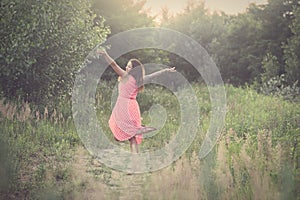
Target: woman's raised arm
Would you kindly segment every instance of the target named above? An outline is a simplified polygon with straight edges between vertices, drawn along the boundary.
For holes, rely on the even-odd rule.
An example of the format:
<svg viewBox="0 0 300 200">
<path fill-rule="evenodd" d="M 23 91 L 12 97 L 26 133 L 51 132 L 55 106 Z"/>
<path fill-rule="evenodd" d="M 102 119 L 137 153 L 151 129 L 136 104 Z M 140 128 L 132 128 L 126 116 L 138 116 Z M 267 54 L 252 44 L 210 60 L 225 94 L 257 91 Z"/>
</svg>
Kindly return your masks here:
<svg viewBox="0 0 300 200">
<path fill-rule="evenodd" d="M 121 77 L 124 77 L 122 76 L 126 75 L 126 71 L 121 68 L 108 54 L 105 50 L 99 50 L 98 48 L 97 53 L 98 54 L 104 56 L 105 59 L 110 65 L 117 74 Z"/>
<path fill-rule="evenodd" d="M 175 67 L 171 67 L 173 68 L 168 68 L 157 71 L 148 75 L 145 75 L 144 80 L 145 82 L 149 82 L 156 77 L 157 77 L 165 73 L 166 72 L 176 72 Z"/>
</svg>

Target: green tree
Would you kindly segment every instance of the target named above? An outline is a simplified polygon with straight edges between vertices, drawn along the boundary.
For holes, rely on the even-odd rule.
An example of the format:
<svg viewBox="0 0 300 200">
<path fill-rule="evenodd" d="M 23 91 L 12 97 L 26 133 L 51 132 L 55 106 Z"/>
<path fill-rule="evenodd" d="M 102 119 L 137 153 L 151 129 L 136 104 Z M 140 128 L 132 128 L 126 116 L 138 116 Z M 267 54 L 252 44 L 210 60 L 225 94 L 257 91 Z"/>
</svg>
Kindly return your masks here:
<svg viewBox="0 0 300 200">
<path fill-rule="evenodd" d="M 61 97 L 68 96 L 74 80 L 74 76 L 90 50 L 98 43 L 104 40 L 109 31 L 104 25 L 102 21 L 97 25 L 93 24 L 94 18 L 90 10 L 90 4 L 88 0 L 67 1 L 51 0 L 40 1 L 30 0 L 26 1 L 16 0 L 15 1 L 3 0 L 1 3 L 1 15 L 0 19 L 1 27 L 5 27 L 0 29 L 1 40 L 0 47 L 1 51 L 0 58 L 0 88 L 6 98 L 13 99 L 19 98 L 25 101 L 33 102 L 39 104 L 49 103 L 49 101 Z"/>
<path fill-rule="evenodd" d="M 225 21 L 227 17 L 224 13 L 218 14 L 216 13 L 210 14 L 206 8 L 204 3 L 195 1 L 189 1 L 183 13 L 180 14 L 167 20 L 163 21 L 162 26 L 176 30 L 187 35 L 191 37 L 200 44 L 211 54 L 211 43 L 223 33 L 226 25 Z M 199 80 L 200 75 L 191 64 L 187 62 L 183 59 L 176 55 L 171 54 L 169 55 L 170 65 L 176 66 L 178 70 L 184 73 L 186 77 L 190 80 Z"/>
<path fill-rule="evenodd" d="M 247 12 L 252 13 L 255 18 L 262 23 L 261 37 L 260 41 L 265 44 L 262 47 L 272 54 L 277 57 L 278 61 L 281 65 L 280 73 L 284 73 L 284 65 L 283 50 L 282 45 L 285 45 L 287 43 L 287 39 L 292 36 L 291 31 L 289 27 L 291 25 L 293 16 L 292 12 L 294 7 L 299 5 L 297 0 L 268 0 L 268 3 L 262 6 L 251 6 Z"/>
<path fill-rule="evenodd" d="M 94 13 L 98 16 L 103 16 L 105 19 L 105 25 L 109 26 L 111 30 L 109 36 L 125 31 L 136 28 L 151 27 L 155 26 L 154 17 L 149 16 L 144 10 L 145 0 L 141 1 L 129 0 L 109 0 L 111 1 L 103 0 L 93 0 L 93 4 L 92 8 Z M 130 52 L 126 52 L 126 54 L 116 60 L 120 66 L 126 66 L 126 64 L 130 58 L 136 58 L 140 60 L 144 63 L 148 63 L 149 62 L 153 63 L 157 62 L 165 64 L 167 63 L 167 58 L 164 53 L 160 51 L 148 50 L 143 49 L 138 51 Z M 106 80 L 115 79 L 116 75 L 111 68 L 108 68 L 102 76 L 102 78 Z M 144 37 L 143 40 L 149 41 L 149 45 L 152 42 L 153 38 L 149 37 Z M 140 38 L 131 38 L 135 40 Z M 110 51 L 108 48 L 108 54 Z M 110 48 L 115 48 L 114 46 Z M 127 39 L 130 41 L 130 38 Z"/>
<path fill-rule="evenodd" d="M 299 7 L 294 9 L 296 10 L 293 12 L 294 18 L 293 22 L 291 25 L 291 29 L 293 36 L 288 39 L 288 41 L 287 45 L 285 45 L 284 49 L 285 67 L 285 71 L 287 75 L 287 79 L 290 85 L 298 81 L 298 85 L 300 85 L 299 81 L 300 77 L 300 9 Z"/>
<path fill-rule="evenodd" d="M 279 75 L 280 68 L 281 68 L 279 63 L 277 57 L 271 54 L 272 53 L 267 53 L 267 54 L 264 58 L 262 62 L 263 74 L 262 72 L 261 79 L 262 83 L 269 81 L 270 79 Z"/>
<path fill-rule="evenodd" d="M 263 64 L 263 59 L 269 54 L 276 57 L 278 65 L 274 66 L 275 68 L 279 66 L 281 67 L 276 76 L 284 73 L 284 62 L 282 45 L 286 44 L 289 37 L 291 37 L 291 32 L 289 28 L 293 17 L 292 8 L 299 5 L 297 1 L 281 0 L 269 0 L 267 4 L 260 6 L 253 4 L 249 5 L 247 12 L 236 16 L 232 16 L 228 24 L 228 29 L 213 45 L 213 54 L 214 53 L 224 79 L 236 85 L 244 84 L 246 82 L 251 83 L 265 72 Z M 270 62 L 273 60 L 268 60 L 268 69 L 271 69 Z"/>
<path fill-rule="evenodd" d="M 189 35 L 190 27 L 191 24 L 195 19 L 204 18 L 207 12 L 207 11 L 205 8 L 205 4 L 203 3 L 197 3 L 194 1 L 188 1 L 188 2 L 184 10 L 184 12 L 179 14 L 174 17 L 172 17 L 162 23 L 161 26 L 170 28 Z"/>
<path fill-rule="evenodd" d="M 227 21 L 227 28 L 219 38 L 212 43 L 212 51 L 215 56 L 215 60 L 220 68 L 222 76 L 225 81 L 233 84 L 238 85 L 242 84 L 246 82 L 250 82 L 260 73 L 261 69 L 260 65 L 262 60 L 261 55 L 265 55 L 264 54 L 265 49 L 261 48 L 261 42 L 260 42 L 262 26 L 260 21 L 255 20 L 253 15 L 246 13 L 233 16 Z"/>
<path fill-rule="evenodd" d="M 147 0 L 138 1 L 128 0 L 93 0 L 93 6 L 92 6 L 94 13 L 105 18 L 105 24 L 109 26 L 111 30 L 111 35 L 134 28 L 154 26 L 154 17 L 148 16 L 146 12 L 142 11 Z"/>
</svg>

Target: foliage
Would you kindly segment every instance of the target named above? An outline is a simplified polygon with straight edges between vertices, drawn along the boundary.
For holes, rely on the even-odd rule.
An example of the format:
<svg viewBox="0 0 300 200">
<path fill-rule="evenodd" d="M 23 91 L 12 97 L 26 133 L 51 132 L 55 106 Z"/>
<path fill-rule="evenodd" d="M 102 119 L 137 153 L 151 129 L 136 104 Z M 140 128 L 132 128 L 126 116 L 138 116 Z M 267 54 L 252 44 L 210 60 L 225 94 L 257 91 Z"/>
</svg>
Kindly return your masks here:
<svg viewBox="0 0 300 200">
<path fill-rule="evenodd" d="M 149 16 L 144 12 L 143 13 L 143 8 L 146 2 L 145 0 L 140 1 L 126 0 L 112 0 L 108 1 L 104 0 L 93 0 L 93 4 L 92 8 L 94 12 L 99 16 L 103 16 L 106 20 L 105 24 L 109 26 L 111 30 L 112 35 L 120 32 L 128 30 L 134 28 L 138 28 L 150 26 L 154 26 L 154 18 Z"/>
<path fill-rule="evenodd" d="M 7 98 L 15 100 L 19 98 L 22 100 L 32 102 L 39 104 L 54 103 L 53 100 L 69 95 L 75 74 L 88 52 L 98 43 L 104 40 L 109 31 L 103 24 L 102 17 L 98 25 L 93 24 L 94 15 L 90 12 L 90 5 L 88 0 L 72 1 L 22 1 L 18 0 L 14 1 L 9 1 L 5 0 L 1 2 L 1 27 L 3 27 L 0 32 L 1 38 L 0 72 L 1 90 Z"/>
<path fill-rule="evenodd" d="M 262 83 L 262 84 L 259 90 L 262 93 L 266 95 L 273 95 L 283 97 L 284 99 L 294 101 L 299 100 L 300 90 L 300 89 L 297 85 L 298 81 L 291 85 L 289 84 L 288 83 L 286 79 L 284 74 L 280 75 L 282 76 L 276 76 L 271 78 L 267 81 Z"/>
<path fill-rule="evenodd" d="M 111 30 L 112 35 L 128 29 L 154 26 L 154 18 L 148 16 L 144 10 L 145 1 L 119 0 L 108 1 L 98 0 L 83 0 L 75 2 L 55 2 L 51 1 L 35 2 L 31 1 L 26 3 L 19 1 L 10 2 L 4 1 L 1 5 L 1 25 L 6 28 L 0 31 L 2 38 L 0 59 L 1 67 L 0 79 L 2 95 L 11 99 L 21 99 L 39 104 L 54 103 L 53 99 L 69 96 L 75 74 L 87 54 L 96 44 L 104 41 L 109 32 L 107 25 Z M 236 85 L 242 85 L 255 82 L 261 84 L 273 77 L 286 74 L 288 83 L 291 87 L 299 78 L 298 32 L 299 4 L 295 1 L 270 0 L 267 4 L 258 6 L 254 4 L 249 5 L 247 12 L 236 15 L 228 15 L 224 13 L 210 13 L 205 7 L 204 3 L 190 1 L 183 12 L 177 16 L 169 17 L 165 8 L 165 16 L 161 26 L 177 30 L 193 38 L 203 46 L 211 55 L 219 68 L 224 81 Z M 134 56 L 144 63 L 157 63 L 176 67 L 188 80 L 199 81 L 200 74 L 188 62 L 176 55 L 166 52 L 151 49 L 129 52 L 117 60 L 121 66 L 125 66 L 127 61 Z M 115 78 L 109 68 L 107 73 L 103 77 L 108 80 Z M 151 38 L 143 38 L 151 43 Z"/>
<path fill-rule="evenodd" d="M 257 20 L 261 21 L 262 25 L 262 37 L 259 39 L 266 44 L 263 48 L 264 48 L 273 55 L 277 57 L 279 62 L 281 65 L 284 63 L 283 54 L 282 44 L 286 44 L 287 40 L 291 35 L 291 31 L 289 27 L 292 21 L 293 16 L 292 15 L 292 11 L 294 6 L 299 6 L 298 2 L 294 0 L 291 1 L 287 0 L 268 0 L 268 2 L 266 5 L 259 7 L 253 7 L 249 9 L 249 12 L 254 14 L 256 16 Z M 281 73 L 283 70 L 281 68 Z"/>
<path fill-rule="evenodd" d="M 74 155 L 73 149 L 81 145 L 72 121 L 66 116 L 59 120 L 60 111 L 55 115 L 44 115 L 36 117 L 35 111 L 31 111 L 30 117 L 23 121 L 17 115 L 11 119 L 1 118 L 1 151 L 1 156 L 9 152 L 8 157 L 1 157 L 1 166 L 7 174 L 3 177 L 11 181 L 5 187 L 1 187 L 0 197 L 8 198 L 18 194 L 22 198 L 31 198 L 36 192 L 38 196 L 51 194 L 61 198 L 78 196 L 83 197 L 78 191 L 86 190 L 95 191 L 93 178 L 105 184 L 106 188 L 98 192 L 110 191 L 109 186 L 116 188 L 126 186 L 118 185 L 113 181 L 122 181 L 119 177 L 136 178 L 144 176 L 149 178 L 142 179 L 137 187 L 141 187 L 141 191 L 154 197 L 158 194 L 167 197 L 183 197 L 178 193 L 191 191 L 190 187 L 182 188 L 184 183 L 193 183 L 197 192 L 189 196 L 198 197 L 204 199 L 218 197 L 228 199 L 261 198 L 276 194 L 275 199 L 279 196 L 288 196 L 292 198 L 298 195 L 296 185 L 300 183 L 296 176 L 299 171 L 299 159 L 300 149 L 299 145 L 300 115 L 299 102 L 293 102 L 285 101 L 280 98 L 262 95 L 250 88 L 237 88 L 230 86 L 225 86 L 227 94 L 227 114 L 224 128 L 214 151 L 207 160 L 199 161 L 197 155 L 210 122 L 211 110 L 210 95 L 205 85 L 193 84 L 192 86 L 197 96 L 201 115 L 198 132 L 194 141 L 182 158 L 174 164 L 174 172 L 170 167 L 157 172 L 141 175 L 127 176 L 123 173 L 111 170 L 102 165 L 94 165 L 90 168 L 85 161 L 77 168 L 87 172 L 91 183 L 89 184 L 82 179 L 82 182 L 74 182 L 74 171 L 70 170 L 71 158 L 83 155 Z M 150 123 L 151 111 L 151 106 L 159 104 L 166 110 L 166 122 L 158 134 L 144 140 L 141 147 L 142 151 L 152 150 L 161 148 L 173 138 L 180 125 L 180 116 L 178 104 L 174 95 L 169 91 L 161 87 L 148 85 L 138 97 L 143 117 L 143 124 Z M 129 151 L 129 143 L 121 144 L 114 140 L 107 123 L 110 116 L 115 82 L 107 83 L 103 81 L 99 86 L 96 98 L 97 117 L 104 131 L 111 142 Z M 156 188 L 152 185 L 165 188 L 170 184 L 175 188 L 174 193 L 150 193 Z M 170 173 L 163 183 L 150 182 L 162 177 L 160 174 Z M 185 167 L 180 168 L 180 163 L 184 160 Z M 121 193 L 115 193 L 110 195 L 121 195 Z M 290 187 L 285 187 L 286 183 Z M 176 175 L 180 172 L 181 176 Z M 7 114 L 3 113 L 3 117 Z"/>
<path fill-rule="evenodd" d="M 170 18 L 162 22 L 161 26 L 164 27 L 170 28 L 185 34 L 191 37 L 195 40 L 204 48 L 211 54 L 211 43 L 217 39 L 225 30 L 226 23 L 225 22 L 227 18 L 225 14 L 220 15 L 216 13 L 210 14 L 208 10 L 205 7 L 204 3 L 194 2 L 196 1 L 191 1 L 187 5 L 185 11 L 177 16 Z M 198 81 L 200 76 L 196 69 L 189 63 L 185 60 L 177 55 L 169 54 L 169 66 L 175 66 L 177 70 L 183 73 L 188 80 L 193 81 Z"/>
<path fill-rule="evenodd" d="M 287 81 L 291 84 L 292 84 L 297 81 L 298 81 L 298 86 L 300 85 L 299 81 L 300 73 L 300 8 L 298 7 L 299 8 L 296 7 L 293 13 L 294 17 L 293 22 L 290 26 L 293 35 L 289 38 L 287 43 L 284 47 L 285 68 L 285 69 L 287 76 Z"/>
<path fill-rule="evenodd" d="M 108 193 L 109 197 L 121 198 L 123 187 L 120 183 L 123 176 L 126 185 L 134 179 L 134 187 L 127 187 L 131 197 L 139 191 L 147 198 L 202 199 L 299 199 L 300 148 L 299 144 L 300 118 L 299 91 L 299 26 L 299 0 L 269 0 L 267 4 L 259 6 L 251 4 L 246 12 L 236 15 L 227 15 L 223 13 L 209 13 L 201 3 L 195 5 L 191 0 L 184 12 L 177 16 L 169 17 L 166 9 L 162 26 L 180 31 L 195 39 L 211 54 L 218 66 L 225 82 L 238 86 L 242 86 L 255 82 L 258 92 L 249 87 L 234 87 L 230 85 L 225 86 L 227 94 L 227 114 L 224 128 L 215 149 L 207 160 L 199 160 L 197 155 L 211 121 L 210 95 L 206 87 L 197 82 L 199 76 L 185 60 L 167 52 L 151 49 L 129 52 L 117 60 L 123 67 L 129 58 L 138 57 L 143 63 L 156 62 L 173 66 L 189 80 L 195 80 L 192 86 L 197 96 L 200 113 L 199 128 L 195 139 L 184 155 L 170 167 L 157 172 L 138 176 L 128 176 L 99 165 L 87 170 L 88 166 L 82 163 L 73 172 L 70 168 L 74 154 L 73 150 L 78 148 L 81 144 L 72 121 L 70 103 L 67 99 L 77 70 L 88 52 L 97 44 L 103 42 L 109 33 L 108 25 L 114 34 L 133 28 L 149 26 L 153 26 L 153 18 L 147 16 L 143 11 L 144 1 L 122 0 L 106 1 L 102 0 L 90 2 L 85 0 L 73 1 L 11 1 L 3 0 L 1 4 L 1 28 L 0 81 L 1 96 L 16 102 L 30 101 L 41 107 L 21 103 L 10 108 L 9 104 L 1 105 L 0 132 L 0 199 L 41 199 L 48 198 L 77 199 L 86 199 L 88 192 Z M 144 125 L 152 122 L 152 105 L 160 105 L 159 111 L 165 111 L 166 120 L 159 133 L 143 141 L 141 150 L 153 150 L 161 148 L 171 140 L 180 126 L 180 109 L 175 95 L 168 90 L 159 86 L 147 85 L 144 92 L 138 95 Z M 96 95 L 96 109 L 99 122 L 110 141 L 129 151 L 129 143 L 116 143 L 107 124 L 112 109 L 117 77 L 107 76 L 108 82 L 101 80 Z M 87 179 L 98 178 L 87 184 L 84 180 L 77 182 L 73 178 L 79 169 L 89 174 Z M 99 184 L 99 180 L 105 184 L 100 190 L 93 185 Z M 57 104 L 56 110 L 50 106 L 45 108 L 42 104 Z M 152 38 L 143 38 L 150 42 Z"/>
<path fill-rule="evenodd" d="M 273 77 L 277 76 L 279 74 L 280 70 L 280 65 L 276 56 L 274 56 L 270 53 L 267 53 L 267 54 L 264 58 L 262 62 L 262 67 L 264 71 L 261 75 L 261 81 L 264 83 L 269 80 Z"/>
<path fill-rule="evenodd" d="M 211 54 L 220 70 L 222 76 L 225 82 L 235 85 L 242 85 L 252 83 L 261 78 L 262 74 L 266 72 L 266 67 L 268 64 L 267 71 L 278 72 L 269 77 L 278 76 L 284 73 L 288 73 L 292 77 L 292 72 L 296 72 L 289 84 L 292 85 L 299 77 L 297 73 L 298 65 L 298 53 L 297 49 L 298 45 L 297 26 L 297 9 L 299 5 L 298 1 L 278 0 L 269 0 L 267 4 L 261 5 L 250 4 L 246 12 L 235 15 L 227 15 L 224 13 L 209 13 L 204 4 L 191 1 L 191 5 L 186 8 L 184 12 L 174 17 L 167 17 L 167 9 L 164 13 L 165 17 L 162 26 L 172 28 L 181 32 L 193 38 L 198 42 Z M 189 64 L 183 60 L 171 54 L 170 57 L 170 62 L 179 66 L 179 69 L 185 73 L 189 80 L 198 80 L 193 76 L 198 75 Z M 277 59 L 272 62 L 270 55 Z M 271 60 L 266 63 L 266 58 Z"/>
<path fill-rule="evenodd" d="M 79 139 L 76 134 L 72 120 L 69 118 L 60 119 L 61 114 L 46 116 L 36 116 L 35 111 L 32 111 L 29 118 L 17 118 L 17 112 L 11 120 L 6 117 L 2 117 L 0 121 L 1 127 L 1 136 L 0 140 L 1 146 L 1 161 L 0 168 L 1 179 L 0 186 L 0 199 L 34 199 L 36 195 L 40 195 L 42 190 L 47 190 L 52 187 L 58 189 L 58 184 L 63 183 L 69 179 L 70 168 L 67 164 L 70 160 L 72 155 L 72 151 L 79 143 Z M 57 191 L 53 190 L 48 196 L 54 195 Z"/>
<path fill-rule="evenodd" d="M 94 0 L 92 8 L 93 12 L 98 16 L 103 16 L 105 19 L 105 25 L 109 26 L 111 33 L 108 35 L 111 36 L 117 34 L 121 32 L 126 31 L 137 28 L 150 27 L 155 26 L 154 17 L 149 16 L 144 9 L 144 6 L 146 2 L 145 0 L 141 1 L 127 0 L 113 0 L 109 1 L 103 0 Z M 142 49 L 129 52 L 123 52 L 126 53 L 116 60 L 119 65 L 124 69 L 129 59 L 133 58 L 137 58 L 143 63 L 151 63 L 168 64 L 169 62 L 166 53 L 160 50 L 152 49 Z M 103 75 L 102 78 L 106 80 L 110 80 L 116 78 L 113 70 L 109 68 Z M 150 44 L 154 42 L 152 37 L 146 37 L 139 38 L 132 38 L 135 40 L 140 39 L 146 41 Z M 110 52 L 109 46 L 107 50 L 109 54 Z M 131 40 L 128 38 L 129 42 Z M 152 69 L 148 69 L 151 71 Z M 98 20 L 98 18 L 95 19 Z"/>
<path fill-rule="evenodd" d="M 299 170 L 299 131 L 300 113 L 299 102 L 286 101 L 279 97 L 262 95 L 250 88 L 238 88 L 228 85 L 226 87 L 227 97 L 227 112 L 225 125 L 218 143 L 212 154 L 195 167 L 193 172 L 188 181 L 196 177 L 200 178 L 194 183 L 203 191 L 199 195 L 202 199 L 221 198 L 230 199 L 257 198 L 272 197 L 275 193 L 275 199 L 288 195 L 292 198 L 298 195 L 296 186 L 299 181 L 296 174 Z M 151 105 L 162 105 L 166 109 L 167 117 L 166 123 L 159 133 L 149 138 L 145 138 L 141 147 L 142 151 L 153 150 L 161 148 L 173 138 L 180 125 L 178 105 L 172 94 L 163 88 L 150 86 L 146 87 L 145 91 L 139 94 L 138 98 L 143 116 L 143 123 L 149 123 Z M 193 143 L 182 157 L 192 160 L 189 165 L 193 165 L 193 159 L 198 159 L 197 155 L 210 123 L 211 109 L 209 92 L 206 87 L 196 83 L 192 85 L 199 101 L 200 117 L 199 129 Z M 108 137 L 114 142 L 112 135 L 107 124 L 110 113 L 107 108 L 111 99 L 111 86 L 102 84 L 96 98 L 102 101 L 97 102 L 98 117 L 104 127 Z M 177 190 L 172 194 L 159 193 L 168 197 L 177 194 Z M 122 148 L 129 148 L 129 144 L 117 144 Z M 157 172 L 150 175 L 155 179 Z M 176 174 L 169 174 L 174 178 Z M 287 183 L 291 187 L 284 187 Z M 177 183 L 179 188 L 183 186 Z M 167 178 L 166 181 L 173 182 Z"/>
<path fill-rule="evenodd" d="M 258 39 L 261 37 L 262 25 L 260 21 L 257 21 L 253 15 L 246 13 L 231 17 L 228 22 L 226 31 L 216 40 L 212 44 L 212 52 L 215 56 L 217 65 L 220 69 L 220 71 L 225 82 L 230 83 L 236 85 L 240 85 L 246 82 L 251 82 L 261 71 L 260 62 L 261 64 L 261 55 L 265 54 L 260 40 Z"/>
</svg>

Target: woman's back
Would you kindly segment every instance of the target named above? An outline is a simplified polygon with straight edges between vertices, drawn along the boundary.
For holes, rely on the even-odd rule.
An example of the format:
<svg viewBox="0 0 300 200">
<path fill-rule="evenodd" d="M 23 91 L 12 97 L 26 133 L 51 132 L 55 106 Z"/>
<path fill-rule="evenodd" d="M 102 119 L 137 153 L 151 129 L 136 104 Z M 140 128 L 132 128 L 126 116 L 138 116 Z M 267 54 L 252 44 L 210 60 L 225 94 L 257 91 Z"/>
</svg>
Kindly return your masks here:
<svg viewBox="0 0 300 200">
<path fill-rule="evenodd" d="M 123 79 L 125 80 L 121 80 L 118 87 L 119 93 L 119 97 L 123 98 L 132 99 L 136 99 L 136 97 L 138 93 L 138 88 L 136 84 L 136 82 L 133 76 L 129 75 L 128 76 Z"/>
</svg>

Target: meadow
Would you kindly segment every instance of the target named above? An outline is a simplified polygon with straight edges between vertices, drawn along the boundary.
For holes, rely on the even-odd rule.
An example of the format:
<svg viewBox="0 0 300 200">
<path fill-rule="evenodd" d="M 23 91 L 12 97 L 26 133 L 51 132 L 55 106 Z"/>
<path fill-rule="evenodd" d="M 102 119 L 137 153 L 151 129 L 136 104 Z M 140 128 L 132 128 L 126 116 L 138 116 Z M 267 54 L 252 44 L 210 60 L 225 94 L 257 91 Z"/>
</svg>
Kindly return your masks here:
<svg viewBox="0 0 300 200">
<path fill-rule="evenodd" d="M 0 184 L 0 199 L 150 199 L 290 199 L 300 199 L 300 103 L 285 100 L 280 97 L 262 95 L 249 87 L 239 88 L 228 85 L 225 86 L 227 101 L 227 111 L 225 125 L 215 147 L 206 158 L 199 160 L 198 153 L 210 122 L 211 108 L 209 94 L 206 86 L 194 83 L 193 87 L 198 99 L 198 104 L 201 115 L 196 137 L 185 153 L 176 161 L 169 166 L 157 171 L 140 174 L 129 174 L 111 169 L 106 166 L 86 150 L 77 133 L 72 119 L 71 106 L 66 102 L 59 108 L 54 109 L 49 107 L 38 109 L 23 102 L 16 104 L 5 104 L 3 99 L 0 107 L 1 111 L 0 168 L 1 177 Z M 141 150 L 154 150 L 162 147 L 173 137 L 181 123 L 178 102 L 173 94 L 168 90 L 158 86 L 149 86 L 138 96 L 144 124 L 151 123 L 150 113 L 151 105 L 160 105 L 165 109 L 166 121 L 157 134 L 152 137 L 145 138 L 141 146 Z M 109 83 L 104 83 L 99 86 L 96 96 L 96 106 L 98 120 L 111 142 L 129 151 L 129 143 L 118 143 L 114 141 L 107 123 L 111 111 L 113 84 Z"/>
</svg>

